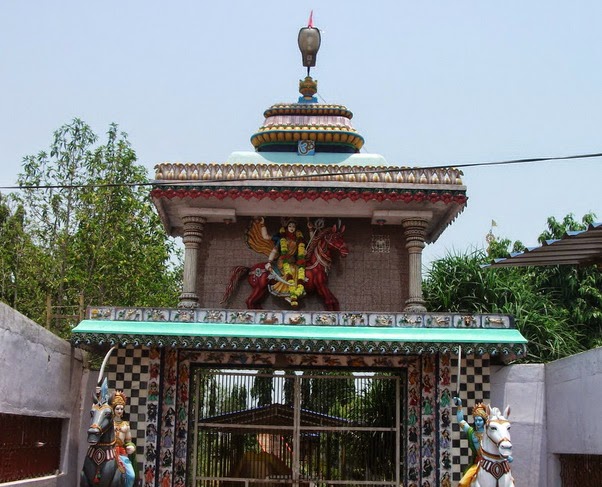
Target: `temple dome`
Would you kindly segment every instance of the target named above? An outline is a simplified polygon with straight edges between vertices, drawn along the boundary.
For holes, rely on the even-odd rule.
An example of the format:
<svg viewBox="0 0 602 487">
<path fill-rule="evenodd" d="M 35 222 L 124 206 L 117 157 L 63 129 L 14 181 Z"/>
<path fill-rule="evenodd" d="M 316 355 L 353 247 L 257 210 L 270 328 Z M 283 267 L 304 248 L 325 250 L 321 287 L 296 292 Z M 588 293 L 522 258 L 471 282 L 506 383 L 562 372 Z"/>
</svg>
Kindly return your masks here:
<svg viewBox="0 0 602 487">
<path fill-rule="evenodd" d="M 300 81 L 300 91 L 302 95 L 296 103 L 281 103 L 273 105 L 264 112 L 265 119 L 263 124 L 250 139 L 257 152 L 297 152 L 299 141 L 313 141 L 315 145 L 315 152 L 342 153 L 355 153 L 359 152 L 364 143 L 364 139 L 351 125 L 352 112 L 342 105 L 325 104 L 319 103 L 314 95 L 317 91 L 317 82 L 308 77 Z"/>
</svg>

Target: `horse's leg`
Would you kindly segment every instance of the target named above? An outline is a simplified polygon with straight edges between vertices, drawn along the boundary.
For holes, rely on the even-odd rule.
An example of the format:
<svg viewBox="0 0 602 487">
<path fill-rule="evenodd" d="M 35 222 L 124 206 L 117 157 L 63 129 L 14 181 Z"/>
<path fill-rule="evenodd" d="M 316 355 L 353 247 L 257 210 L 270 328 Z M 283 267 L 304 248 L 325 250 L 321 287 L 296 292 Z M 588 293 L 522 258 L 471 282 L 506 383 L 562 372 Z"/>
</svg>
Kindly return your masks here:
<svg viewBox="0 0 602 487">
<path fill-rule="evenodd" d="M 340 311 L 340 307 L 338 299 L 337 299 L 331 291 L 327 288 L 325 288 L 326 292 L 326 296 L 324 299 L 327 311 Z"/>
<path fill-rule="evenodd" d="M 85 465 L 81 472 L 80 477 L 80 487 L 90 487 L 91 485 L 86 475 L 85 470 Z"/>
<path fill-rule="evenodd" d="M 331 311 L 339 311 L 340 307 L 339 302 L 335 295 L 330 291 L 325 282 L 321 280 L 317 280 L 315 283 L 315 287 L 316 291 L 321 298 L 324 302 L 326 310 Z"/>
<path fill-rule="evenodd" d="M 268 289 L 268 283 L 267 274 L 262 274 L 262 276 L 258 278 L 255 276 L 250 276 L 248 280 L 252 288 L 252 292 L 249 296 L 246 301 L 247 309 L 262 309 L 261 303 L 266 296 Z"/>
<path fill-rule="evenodd" d="M 505 474 L 503 478 L 504 478 L 504 483 L 499 485 L 503 485 L 506 487 L 515 487 L 514 479 L 513 478 L 511 472 L 506 474 Z"/>
</svg>

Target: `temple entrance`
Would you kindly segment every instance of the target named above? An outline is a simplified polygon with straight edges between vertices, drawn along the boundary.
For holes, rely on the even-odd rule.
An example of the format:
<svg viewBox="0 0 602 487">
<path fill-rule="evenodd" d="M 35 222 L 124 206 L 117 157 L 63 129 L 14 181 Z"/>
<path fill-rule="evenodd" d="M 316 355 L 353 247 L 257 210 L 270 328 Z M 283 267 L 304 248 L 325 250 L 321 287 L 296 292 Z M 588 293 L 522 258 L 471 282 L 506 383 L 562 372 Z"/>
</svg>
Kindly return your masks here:
<svg viewBox="0 0 602 487">
<path fill-rule="evenodd" d="M 400 485 L 402 477 L 403 442 L 403 403 L 405 382 L 400 372 L 367 371 L 283 370 L 265 369 L 250 371 L 198 368 L 194 370 L 194 390 L 191 419 L 194 441 L 190 453 L 190 472 L 193 486 L 256 487 L 297 486 L 310 487 L 332 485 Z"/>
</svg>

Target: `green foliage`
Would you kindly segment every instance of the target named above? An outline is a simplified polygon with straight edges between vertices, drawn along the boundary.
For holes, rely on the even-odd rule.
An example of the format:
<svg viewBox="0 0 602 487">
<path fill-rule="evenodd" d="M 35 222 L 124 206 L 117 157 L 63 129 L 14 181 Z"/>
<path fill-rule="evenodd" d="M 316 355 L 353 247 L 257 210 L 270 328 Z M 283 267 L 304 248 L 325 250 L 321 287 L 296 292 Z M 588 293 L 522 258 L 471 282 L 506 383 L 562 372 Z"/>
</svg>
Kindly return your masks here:
<svg viewBox="0 0 602 487">
<path fill-rule="evenodd" d="M 274 371 L 270 369 L 263 369 L 260 373 L 264 375 L 256 375 L 252 386 L 250 392 L 252 398 L 257 400 L 257 406 L 260 407 L 267 406 L 272 404 L 273 380 Z"/>
<path fill-rule="evenodd" d="M 388 454 L 372 454 L 376 452 L 391 451 L 386 447 L 395 445 L 394 434 L 390 431 L 383 431 L 378 428 L 389 428 L 396 423 L 396 381 L 382 378 L 365 381 L 363 386 L 356 395 L 350 397 L 350 402 L 343 408 L 339 414 L 359 426 L 374 429 L 370 431 L 357 431 L 352 434 L 339 437 L 339 441 L 343 444 L 348 461 L 346 466 L 350 471 L 351 479 L 375 479 L 390 480 L 391 473 L 395 471 L 394 455 Z"/>
<path fill-rule="evenodd" d="M 156 306 L 175 306 L 179 288 L 181 259 L 172 242 L 166 236 L 148 195 L 147 179 L 144 167 L 136 164 L 136 155 L 125 135 L 114 124 L 110 126 L 103 144 L 98 145 L 98 138 L 87 124 L 77 119 L 56 131 L 49 151 L 25 157 L 18 181 L 23 188 L 15 204 L 21 216 L 20 230 L 13 224 L 8 226 L 3 238 L 10 240 L 12 234 L 24 234 L 6 252 L 17 252 L 17 242 L 31 254 L 28 274 L 25 266 L 19 276 L 17 297 L 31 287 L 36 293 L 27 299 L 3 299 L 37 322 L 45 323 L 46 295 L 60 315 L 64 310 L 77 308 L 79 296 L 83 295 L 85 305 Z M 58 321 L 53 324 L 53 331 L 66 338 L 74 322 Z"/>
<path fill-rule="evenodd" d="M 554 296 L 557 303 L 568 311 L 572 322 L 583 328 L 584 334 L 582 342 L 586 349 L 602 345 L 602 274 L 599 269 L 592 265 L 585 265 L 581 267 L 573 266 L 554 266 L 543 268 L 536 274 L 538 286 Z M 595 221 L 595 214 L 589 213 L 584 216 L 579 223 L 571 213 L 560 222 L 551 216 L 547 221 L 547 228 L 539 237 L 540 242 L 547 240 L 560 238 L 569 231 L 584 230 Z"/>
<path fill-rule="evenodd" d="M 247 388 L 243 385 L 234 384 L 229 394 L 223 394 L 222 400 L 223 402 L 219 410 L 222 414 L 246 410 L 248 408 L 247 399 L 248 393 Z"/>
<path fill-rule="evenodd" d="M 40 270 L 45 257 L 42 251 L 33 244 L 24 226 L 25 218 L 25 211 L 22 205 L 17 203 L 13 195 L 0 195 L 0 299 L 15 309 L 22 309 L 32 302 L 45 303 L 45 289 L 42 282 L 30 277 L 36 275 Z"/>
<path fill-rule="evenodd" d="M 508 249 L 513 245 L 513 252 L 525 249 L 520 242 L 511 243 L 508 239 L 495 239 L 490 242 L 488 251 L 478 250 L 457 254 L 450 254 L 434 262 L 425 280 L 424 291 L 428 309 L 435 311 L 453 311 L 471 313 L 497 313 L 514 315 L 519 331 L 529 340 L 527 361 L 533 362 L 550 361 L 582 351 L 598 345 L 602 342 L 602 277 L 596 268 L 576 268 L 572 266 L 532 267 L 517 267 L 490 269 L 480 267 L 495 258 L 508 256 Z M 581 223 L 576 222 L 570 214 L 561 223 L 552 218 L 548 219 L 548 229 L 539 239 L 559 238 L 568 230 L 583 229 L 594 220 L 594 215 L 586 215 Z"/>
</svg>

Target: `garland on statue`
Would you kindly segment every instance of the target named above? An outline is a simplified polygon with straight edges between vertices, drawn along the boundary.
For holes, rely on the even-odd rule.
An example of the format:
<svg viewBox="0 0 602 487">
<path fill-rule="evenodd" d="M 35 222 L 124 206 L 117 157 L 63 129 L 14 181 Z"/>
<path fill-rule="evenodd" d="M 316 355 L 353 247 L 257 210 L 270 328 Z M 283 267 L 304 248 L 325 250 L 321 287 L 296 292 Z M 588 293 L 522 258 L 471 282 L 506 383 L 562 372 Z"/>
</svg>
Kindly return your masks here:
<svg viewBox="0 0 602 487">
<path fill-rule="evenodd" d="M 280 233 L 281 237 L 279 243 L 281 256 L 283 256 L 282 261 L 282 268 L 284 276 L 288 279 L 290 287 L 289 291 L 291 304 L 296 307 L 298 299 L 305 294 L 304 281 L 305 283 L 306 250 L 302 232 L 297 230 L 294 235 L 297 242 L 296 254 L 289 255 L 289 248 L 286 236 L 287 231 L 284 227 L 280 227 Z M 297 268 L 296 280 L 291 267 L 291 266 L 296 264 Z"/>
</svg>

